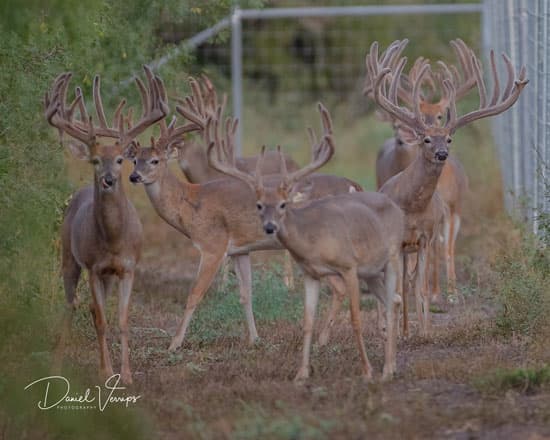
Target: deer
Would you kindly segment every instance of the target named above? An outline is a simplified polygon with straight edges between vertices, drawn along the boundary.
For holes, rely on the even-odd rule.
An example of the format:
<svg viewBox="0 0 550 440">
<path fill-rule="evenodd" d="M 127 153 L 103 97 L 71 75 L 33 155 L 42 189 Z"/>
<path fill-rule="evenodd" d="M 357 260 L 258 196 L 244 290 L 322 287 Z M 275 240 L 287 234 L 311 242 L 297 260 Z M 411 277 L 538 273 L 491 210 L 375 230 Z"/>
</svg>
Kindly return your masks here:
<svg viewBox="0 0 550 440">
<path fill-rule="evenodd" d="M 208 148 L 210 164 L 216 169 L 246 183 L 255 194 L 256 218 L 260 218 L 264 233 L 268 236 L 276 235 L 277 239 L 290 253 L 304 273 L 305 296 L 303 329 L 304 339 L 301 365 L 294 379 L 298 384 L 309 378 L 309 362 L 315 314 L 319 293 L 320 279 L 326 279 L 333 289 L 333 297 L 338 303 L 347 294 L 350 299 L 351 321 L 361 359 L 363 378 L 372 380 L 372 370 L 364 345 L 359 307 L 360 299 L 359 278 L 367 281 L 370 291 L 385 304 L 387 328 L 383 379 L 391 379 L 396 369 L 397 322 L 401 300 L 398 281 L 401 276 L 401 246 L 404 228 L 404 217 L 401 209 L 384 194 L 368 192 L 341 194 L 314 200 L 304 206 L 299 206 L 292 202 L 298 184 L 331 159 L 335 151 L 331 118 L 327 109 L 320 102 L 318 106 L 323 128 L 323 136 L 318 140 L 312 129 L 308 129 L 312 152 L 310 163 L 296 171 L 289 173 L 285 166 L 285 160 L 280 160 L 280 182 L 276 185 L 267 183 L 261 173 L 261 163 L 265 154 L 264 145 L 255 174 L 237 169 L 232 151 L 231 128 L 236 122 L 230 118 L 225 121 L 226 134 L 221 140 L 219 134 L 219 114 L 214 120 L 213 134 Z"/>
<path fill-rule="evenodd" d="M 447 279 L 447 290 L 454 295 L 457 295 L 455 260 L 455 249 L 456 239 L 461 225 L 462 207 L 468 188 L 468 178 L 460 161 L 453 155 L 449 155 L 438 181 L 437 191 L 447 206 L 442 227 Z M 387 180 L 407 167 L 414 159 L 419 150 L 418 145 L 406 144 L 400 135 L 398 121 L 383 113 L 381 118 L 392 123 L 396 135 L 386 141 L 378 153 L 376 163 L 377 189 L 380 189 Z M 459 62 L 461 74 L 457 66 L 449 65 L 449 73 L 455 84 L 457 101 L 461 99 L 476 85 L 472 57 L 475 53 L 460 39 L 451 40 L 450 44 Z M 443 96 L 435 104 L 429 100 L 430 96 L 420 95 L 419 105 L 427 125 L 440 125 L 450 102 Z M 420 56 L 415 62 L 407 75 L 402 75 L 397 97 L 412 107 L 412 83 L 417 75 L 421 66 L 428 60 Z M 434 240 L 434 249 L 430 256 L 432 272 L 432 301 L 441 300 L 438 271 L 439 259 L 439 242 Z M 387 49 L 388 55 L 386 62 L 393 63 L 408 43 L 407 39 L 395 42 Z M 374 79 L 367 74 L 364 94 L 372 96 Z M 436 82 L 442 78 L 433 78 L 429 71 L 426 79 L 431 90 L 435 90 Z M 392 46 L 397 46 L 397 50 L 392 50 Z"/>
<path fill-rule="evenodd" d="M 122 111 L 126 100 L 120 102 L 114 115 L 112 126 L 108 125 L 103 106 L 100 91 L 100 77 L 96 74 L 93 84 L 93 97 L 99 126 L 95 124 L 87 112 L 81 88 L 77 86 L 74 100 L 68 107 L 66 101 L 67 90 L 72 73 L 63 73 L 56 78 L 51 89 L 45 96 L 45 117 L 49 124 L 58 129 L 61 143 L 65 132 L 77 142 L 67 144 L 71 152 L 76 158 L 89 162 L 94 171 L 93 184 L 82 189 L 74 194 L 65 212 L 61 231 L 62 253 L 62 274 L 69 315 L 65 322 L 65 328 L 61 338 L 61 350 L 64 343 L 64 335 L 72 320 L 72 315 L 79 302 L 76 290 L 83 268 L 88 271 L 91 298 L 90 309 L 99 344 L 100 364 L 100 376 L 106 379 L 114 375 L 107 342 L 107 324 L 105 310 L 105 298 L 118 280 L 119 287 L 118 320 L 121 345 L 121 380 L 126 384 L 132 384 L 132 376 L 129 359 L 128 334 L 128 318 L 135 268 L 140 258 L 142 242 L 142 226 L 135 208 L 125 194 L 121 179 L 122 164 L 135 146 L 134 139 L 141 133 L 166 115 L 167 108 L 162 99 L 163 85 L 159 78 L 154 76 L 148 67 L 144 66 L 147 82 L 147 88 L 138 77 L 136 81 L 142 97 L 143 111 L 140 121 L 130 129 L 125 129 Z M 77 108 L 80 113 L 80 120 L 72 119 Z M 117 139 L 113 142 L 99 141 L 103 137 Z"/>
<path fill-rule="evenodd" d="M 180 142 L 174 144 L 177 148 L 177 161 L 179 166 L 186 178 L 190 183 L 201 184 L 210 181 L 226 177 L 224 174 L 219 172 L 210 166 L 208 160 L 205 147 L 201 142 L 187 141 L 182 138 Z M 201 82 L 195 82 L 193 86 L 202 88 L 201 92 L 206 106 L 210 105 L 210 112 L 217 110 L 211 106 L 218 102 L 215 89 L 209 78 L 203 74 Z M 279 155 L 274 152 L 267 152 L 263 162 L 262 173 L 266 175 L 271 174 L 277 174 L 279 171 Z M 294 279 L 292 266 L 288 254 L 285 254 L 284 263 L 284 283 L 290 289 L 294 289 Z M 255 171 L 258 156 L 251 157 L 240 157 L 236 159 L 237 167 L 242 170 L 249 171 Z M 298 169 L 296 162 L 289 156 L 285 154 L 285 161 L 288 170 L 292 171 Z M 224 274 L 223 279 L 227 278 L 226 270 L 228 266 L 224 265 Z M 185 99 L 175 99 L 181 104 L 185 104 Z"/>
<path fill-rule="evenodd" d="M 148 197 L 158 215 L 165 221 L 191 240 L 200 253 L 200 262 L 198 272 L 189 292 L 183 316 L 169 347 L 169 351 L 175 351 L 182 345 L 193 314 L 212 282 L 225 256 L 231 257 L 234 261 L 239 284 L 240 300 L 244 310 L 248 331 L 248 342 L 253 345 L 258 338 L 252 307 L 252 287 L 250 253 L 257 250 L 275 250 L 283 248 L 275 237 L 265 235 L 255 212 L 255 196 L 248 186 L 240 180 L 228 177 L 197 184 L 181 181 L 168 167 L 168 160 L 178 158 L 176 145 L 186 133 L 198 132 L 205 137 L 208 120 L 212 115 L 203 95 L 203 89 L 194 78 L 190 78 L 192 95 L 186 97 L 182 105 L 176 105 L 176 113 L 168 125 L 165 121 L 160 121 L 160 135 L 156 138 L 152 137 L 150 147 L 138 147 L 133 157 L 134 169 L 130 176 L 130 182 L 143 184 Z M 346 178 L 319 174 L 310 176 L 304 187 L 313 187 L 308 197 L 312 198 L 363 190 L 360 186 Z M 178 126 L 177 115 L 183 116 L 186 122 Z M 270 180 L 280 181 L 280 175 L 269 176 Z M 302 194 L 298 185 L 295 196 L 300 199 Z"/>
<path fill-rule="evenodd" d="M 407 59 L 403 57 L 392 67 L 385 67 L 378 57 L 378 45 L 375 41 L 371 46 L 366 62 L 369 73 L 375 79 L 373 93 L 373 98 L 377 105 L 400 123 L 405 142 L 420 145 L 421 151 L 407 168 L 391 178 L 381 187 L 380 192 L 386 194 L 400 206 L 405 213 L 406 224 L 403 244 L 404 260 L 403 265 L 407 267 L 407 256 L 412 253 L 417 253 L 417 265 L 412 281 L 416 300 L 417 312 L 422 336 L 429 333 L 429 311 L 430 297 L 425 287 L 426 265 L 426 255 L 429 244 L 437 235 L 437 207 L 443 203 L 436 190 L 437 184 L 447 158 L 452 138 L 456 130 L 477 120 L 499 114 L 507 110 L 516 102 L 527 83 L 525 66 L 521 67 L 517 77 L 511 61 L 504 53 L 502 56 L 508 75 L 506 86 L 501 94 L 500 82 L 497 71 L 494 50 L 490 51 L 490 62 L 494 86 L 490 100 L 487 99 L 487 87 L 482 76 L 481 64 L 474 54 L 470 56 L 480 101 L 478 108 L 461 116 L 456 115 L 456 87 L 449 69 L 442 61 L 438 64 L 443 67 L 441 85 L 448 104 L 445 124 L 438 126 L 428 125 L 420 108 L 420 87 L 430 68 L 429 63 L 423 63 L 413 86 L 413 109 L 400 106 L 398 102 L 398 91 L 400 78 Z M 403 331 L 407 334 L 407 314 L 404 313 Z M 403 307 L 406 312 L 407 305 L 405 291 L 403 297 Z"/>
</svg>

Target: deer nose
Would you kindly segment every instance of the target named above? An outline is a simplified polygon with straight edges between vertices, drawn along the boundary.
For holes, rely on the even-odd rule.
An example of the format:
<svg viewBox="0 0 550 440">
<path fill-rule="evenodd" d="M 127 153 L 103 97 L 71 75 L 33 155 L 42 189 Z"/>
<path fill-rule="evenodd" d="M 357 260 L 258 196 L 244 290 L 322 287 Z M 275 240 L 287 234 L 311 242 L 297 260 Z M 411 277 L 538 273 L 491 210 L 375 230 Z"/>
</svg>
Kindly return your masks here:
<svg viewBox="0 0 550 440">
<path fill-rule="evenodd" d="M 109 188 L 113 186 L 116 180 L 114 178 L 111 174 L 107 174 L 103 177 L 101 182 L 104 188 Z"/>
<path fill-rule="evenodd" d="M 270 222 L 267 222 L 269 223 L 264 224 L 264 231 L 268 234 L 272 234 L 277 231 L 277 227 L 274 223 Z"/>
<path fill-rule="evenodd" d="M 141 177 L 138 173 L 134 172 L 133 171 L 129 177 L 129 180 L 133 183 L 139 183 L 141 181 Z"/>
<path fill-rule="evenodd" d="M 444 161 L 446 160 L 448 156 L 448 152 L 446 151 L 437 151 L 435 154 L 436 159 L 439 161 Z"/>
</svg>

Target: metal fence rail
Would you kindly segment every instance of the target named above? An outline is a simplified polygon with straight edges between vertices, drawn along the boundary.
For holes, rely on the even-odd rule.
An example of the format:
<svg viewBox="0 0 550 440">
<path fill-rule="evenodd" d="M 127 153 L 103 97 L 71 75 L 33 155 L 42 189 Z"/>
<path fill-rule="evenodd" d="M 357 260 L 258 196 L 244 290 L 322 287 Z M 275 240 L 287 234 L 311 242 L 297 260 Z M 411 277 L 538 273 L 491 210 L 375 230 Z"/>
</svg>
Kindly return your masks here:
<svg viewBox="0 0 550 440">
<path fill-rule="evenodd" d="M 231 27 L 231 44 L 221 49 L 222 56 L 215 61 L 217 68 L 231 72 L 233 114 L 241 120 L 237 137 L 237 149 L 241 151 L 242 128 L 247 125 L 243 118 L 243 107 L 252 91 L 242 86 L 246 75 L 266 75 L 264 81 L 284 80 L 284 85 L 278 84 L 277 95 L 284 96 L 284 87 L 294 87 L 292 99 L 284 98 L 289 111 L 300 104 L 305 88 L 303 77 L 325 75 L 321 80 L 326 82 L 331 75 L 340 75 L 339 82 L 349 89 L 364 76 L 362 61 L 368 41 L 372 41 L 372 35 L 361 34 L 335 47 L 336 51 L 348 52 L 349 63 L 339 57 L 327 75 L 327 53 L 321 53 L 320 66 L 300 66 L 286 55 L 286 71 L 281 66 L 281 60 L 272 52 L 260 54 L 250 45 L 261 31 L 270 26 L 270 34 L 276 45 L 267 50 L 281 51 L 284 44 L 281 40 L 290 20 L 325 19 L 333 20 L 333 27 L 346 27 L 350 23 L 335 19 L 366 20 L 371 16 L 406 17 L 413 14 L 437 17 L 442 14 L 457 14 L 456 18 L 467 16 L 477 22 L 481 32 L 471 43 L 484 51 L 486 61 L 489 47 L 509 55 L 517 69 L 525 64 L 530 83 L 512 109 L 492 119 L 492 129 L 500 158 L 506 206 L 510 213 L 520 214 L 533 225 L 533 230 L 537 232 L 539 214 L 550 212 L 550 74 L 549 70 L 550 44 L 549 26 L 550 22 L 550 0 L 480 0 L 480 3 L 456 4 L 359 6 L 258 9 L 244 10 L 236 8 L 231 15 L 182 44 L 172 53 L 152 64 L 158 68 L 185 49 L 195 49 L 225 28 Z M 421 26 L 396 31 L 395 38 L 410 37 L 422 41 L 425 29 Z M 438 36 L 442 41 L 464 36 L 451 29 L 443 29 Z M 332 32 L 340 30 L 328 27 L 317 33 L 324 37 Z M 334 83 L 323 89 L 323 98 L 336 87 Z M 277 78 L 271 71 L 275 67 L 279 69 Z M 312 47 L 305 47 L 306 54 Z M 447 56 L 438 52 L 437 56 Z M 339 34 L 333 37 L 338 41 Z"/>
<path fill-rule="evenodd" d="M 499 148 L 506 204 L 509 211 L 521 215 L 533 224 L 533 230 L 537 232 L 539 215 L 550 211 L 549 179 L 550 141 L 550 74 L 549 70 L 550 50 L 549 32 L 550 20 L 550 3 L 546 0 L 484 0 L 485 13 L 488 18 L 485 24 L 487 37 L 491 46 L 498 52 L 509 53 L 517 69 L 525 64 L 530 82 L 516 105 L 509 111 L 493 119 L 492 123 L 495 142 Z"/>
<path fill-rule="evenodd" d="M 407 5 L 348 6 L 334 7 L 308 7 L 280 8 L 257 10 L 242 10 L 236 8 L 231 18 L 232 31 L 231 54 L 232 87 L 233 105 L 233 114 L 242 121 L 243 95 L 243 22 L 247 20 L 269 20 L 290 18 L 325 17 L 356 17 L 408 15 L 455 14 L 480 14 L 483 10 L 483 5 L 479 3 L 461 4 Z M 237 150 L 241 152 L 243 122 L 238 127 L 236 135 Z"/>
</svg>

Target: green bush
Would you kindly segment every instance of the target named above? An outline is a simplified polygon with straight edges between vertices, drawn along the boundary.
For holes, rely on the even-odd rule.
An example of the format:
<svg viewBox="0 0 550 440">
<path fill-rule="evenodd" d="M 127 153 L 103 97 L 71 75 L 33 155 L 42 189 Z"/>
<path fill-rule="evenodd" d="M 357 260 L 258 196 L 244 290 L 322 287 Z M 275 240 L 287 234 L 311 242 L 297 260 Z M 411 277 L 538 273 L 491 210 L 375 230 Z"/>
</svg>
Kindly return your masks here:
<svg viewBox="0 0 550 440">
<path fill-rule="evenodd" d="M 550 367 L 546 365 L 539 368 L 519 368 L 511 370 L 498 369 L 491 373 L 483 376 L 474 380 L 474 385 L 483 392 L 504 392 L 512 389 L 524 392 L 531 392 L 541 387 L 550 383 Z"/>
<path fill-rule="evenodd" d="M 549 333 L 550 327 L 550 249 L 543 244 L 535 237 L 524 231 L 518 244 L 506 250 L 498 259 L 495 268 L 495 291 L 499 309 L 497 317 L 497 326 L 505 335 L 518 334 L 535 337 Z"/>
</svg>

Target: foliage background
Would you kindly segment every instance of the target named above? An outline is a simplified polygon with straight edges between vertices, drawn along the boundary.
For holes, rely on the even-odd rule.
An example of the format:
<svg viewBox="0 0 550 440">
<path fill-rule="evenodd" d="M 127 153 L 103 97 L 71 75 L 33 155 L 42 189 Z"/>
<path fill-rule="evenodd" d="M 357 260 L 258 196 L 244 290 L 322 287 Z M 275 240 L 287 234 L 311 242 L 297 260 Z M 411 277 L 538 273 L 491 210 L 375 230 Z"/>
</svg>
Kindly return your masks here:
<svg viewBox="0 0 550 440">
<path fill-rule="evenodd" d="M 150 438 L 155 429 L 149 415 L 141 411 L 86 413 L 43 414 L 30 404 L 37 397 L 23 392 L 23 387 L 33 378 L 48 374 L 49 356 L 64 303 L 60 277 L 58 231 L 66 199 L 75 188 L 68 176 L 63 150 L 43 116 L 42 96 L 59 73 L 70 69 L 74 73 L 73 84 L 84 85 L 84 96 L 90 96 L 93 74 L 102 74 L 105 103 L 111 108 L 121 98 L 107 93 L 120 81 L 140 71 L 141 65 L 161 56 L 180 40 L 212 24 L 227 14 L 236 1 L 132 0 L 117 2 L 102 0 L 4 0 L 0 5 L 0 329 L 0 430 L 8 438 Z M 548 310 L 547 291 L 548 258 L 535 255 L 538 266 L 532 264 L 531 244 L 519 254 L 503 260 L 498 269 L 500 285 L 505 293 L 501 328 L 508 332 L 523 331 L 534 310 Z M 389 132 L 371 118 L 366 124 L 359 120 L 339 122 L 342 144 L 360 143 L 360 147 L 347 150 L 329 170 L 357 179 L 372 189 L 373 173 L 364 174 L 365 162 L 372 169 L 375 151 L 362 146 L 380 143 Z M 250 101 L 244 115 L 251 122 L 260 114 L 265 117 L 258 129 L 248 135 L 248 153 L 263 142 L 287 144 L 299 151 L 296 133 L 303 133 L 302 119 L 311 119 L 313 106 L 305 105 L 299 121 L 289 118 L 284 107 L 272 108 L 264 103 L 260 113 Z M 227 85 L 227 78 L 207 60 L 199 60 L 192 54 L 183 54 L 162 68 L 160 73 L 170 90 L 178 87 L 189 72 L 207 67 L 218 83 Z M 472 186 L 500 196 L 498 171 L 488 166 L 495 153 L 469 149 L 462 157 L 471 165 Z M 427 42 L 436 55 L 445 50 L 447 42 L 438 40 L 437 34 L 449 25 L 450 17 L 443 17 L 434 22 L 427 21 L 424 26 L 433 28 L 433 34 Z M 501 211 L 501 200 L 473 202 L 471 210 L 480 216 Z M 532 284 L 510 283 L 510 275 L 524 273 L 527 266 L 534 271 Z M 381 21 L 375 25 L 381 41 L 394 39 L 393 31 Z M 464 22 L 462 32 L 477 40 L 478 23 Z M 467 140 L 487 141 L 483 135 L 484 130 L 464 130 Z M 269 5 L 286 6 L 318 5 L 313 0 L 297 2 L 282 0 Z M 261 0 L 239 1 L 241 7 L 261 7 L 266 3 Z M 380 1 L 334 1 L 324 4 L 376 4 Z M 132 86 L 122 91 L 132 104 L 138 102 Z M 537 292 L 536 301 L 525 308 L 516 306 L 531 301 L 529 285 Z M 222 44 L 228 39 L 225 32 L 215 42 Z M 522 315 L 509 315 L 512 307 Z M 537 321 L 549 314 L 536 313 Z M 261 34 L 256 44 L 261 45 L 265 35 Z M 396 3 L 418 3 L 413 0 L 404 0 Z M 234 306 L 231 313 L 238 314 Z"/>
</svg>

